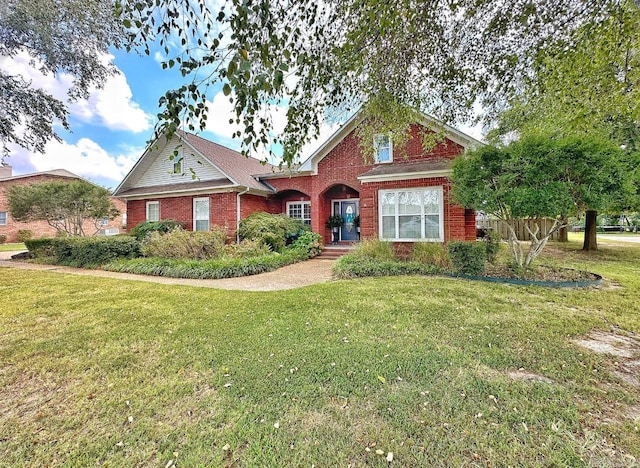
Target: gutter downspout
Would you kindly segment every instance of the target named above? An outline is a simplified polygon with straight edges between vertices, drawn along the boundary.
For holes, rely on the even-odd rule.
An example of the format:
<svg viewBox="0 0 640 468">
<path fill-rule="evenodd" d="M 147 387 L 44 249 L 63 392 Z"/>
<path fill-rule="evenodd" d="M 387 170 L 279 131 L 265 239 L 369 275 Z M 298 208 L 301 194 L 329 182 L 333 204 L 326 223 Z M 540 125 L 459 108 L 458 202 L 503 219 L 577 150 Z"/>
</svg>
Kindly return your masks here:
<svg viewBox="0 0 640 468">
<path fill-rule="evenodd" d="M 236 206 L 237 210 L 236 217 L 236 242 L 238 243 L 240 242 L 239 233 L 239 228 L 241 213 L 241 195 L 248 193 L 251 189 L 247 188 L 243 191 L 237 193 L 237 199 Z"/>
</svg>

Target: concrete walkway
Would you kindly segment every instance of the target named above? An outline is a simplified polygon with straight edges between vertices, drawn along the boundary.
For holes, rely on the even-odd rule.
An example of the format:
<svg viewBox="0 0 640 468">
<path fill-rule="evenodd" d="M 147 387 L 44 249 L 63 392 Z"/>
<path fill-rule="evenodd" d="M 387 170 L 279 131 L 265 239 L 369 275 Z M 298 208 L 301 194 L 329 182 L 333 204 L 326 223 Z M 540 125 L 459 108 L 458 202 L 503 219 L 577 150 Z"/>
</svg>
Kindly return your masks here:
<svg viewBox="0 0 640 468">
<path fill-rule="evenodd" d="M 11 256 L 20 252 L 0 252 L 0 267 L 7 267 L 86 276 L 91 276 L 140 281 L 172 285 L 181 285 L 232 290 L 257 291 L 273 291 L 291 289 L 331 281 L 331 271 L 334 261 L 325 259 L 313 259 L 287 266 L 271 272 L 255 275 L 236 278 L 216 279 L 204 280 L 160 277 L 75 268 L 53 265 L 46 265 L 15 261 L 11 260 Z"/>
<path fill-rule="evenodd" d="M 640 243 L 640 235 L 634 234 L 636 235 L 615 235 L 597 234 L 598 241 L 599 240 L 618 241 L 623 242 Z"/>
</svg>

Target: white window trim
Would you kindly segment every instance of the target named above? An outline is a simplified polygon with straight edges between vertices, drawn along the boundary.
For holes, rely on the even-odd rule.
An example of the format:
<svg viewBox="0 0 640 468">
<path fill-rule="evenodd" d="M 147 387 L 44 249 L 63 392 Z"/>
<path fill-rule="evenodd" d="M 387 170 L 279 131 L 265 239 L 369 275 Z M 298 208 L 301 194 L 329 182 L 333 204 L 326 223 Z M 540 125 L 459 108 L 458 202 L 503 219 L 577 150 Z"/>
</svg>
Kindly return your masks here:
<svg viewBox="0 0 640 468">
<path fill-rule="evenodd" d="M 390 135 L 380 134 L 376 134 L 374 137 L 374 149 L 375 153 L 374 155 L 375 163 L 380 164 L 388 164 L 393 162 L 393 143 L 392 139 Z M 384 161 L 380 161 L 378 157 L 378 139 L 381 137 L 387 137 L 389 142 L 389 160 Z"/>
<path fill-rule="evenodd" d="M 210 206 L 211 202 L 209 197 L 199 197 L 197 198 L 193 198 L 193 203 L 192 201 L 193 207 L 193 224 L 192 229 L 195 233 L 196 229 L 196 221 L 204 221 L 204 219 L 197 219 L 196 214 L 196 203 L 199 201 L 206 201 L 208 209 L 207 210 L 207 216 L 206 220 L 208 224 L 206 232 L 210 231 L 211 227 L 210 216 Z M 205 232 L 204 230 L 200 232 Z"/>
<path fill-rule="evenodd" d="M 309 206 L 309 226 L 311 223 L 311 202 L 309 201 L 290 201 L 286 203 L 286 214 L 287 216 L 292 218 L 292 219 L 298 219 L 304 222 L 306 220 L 304 217 L 304 205 Z M 293 218 L 290 216 L 290 206 L 293 205 L 301 205 L 302 212 L 302 218 Z"/>
<path fill-rule="evenodd" d="M 6 211 L 2 211 L 4 212 L 0 212 L 0 213 L 4 213 L 4 221 L 0 220 L 0 226 L 6 226 L 8 222 L 8 212 Z"/>
<path fill-rule="evenodd" d="M 146 202 L 146 221 L 159 221 L 161 218 L 160 207 L 160 203 L 157 201 L 150 201 Z M 151 220 L 149 214 L 149 210 L 150 206 L 155 206 L 153 205 L 157 205 L 158 209 L 158 220 Z"/>
<path fill-rule="evenodd" d="M 433 186 L 431 187 L 424 187 L 402 188 L 383 190 L 378 190 L 378 213 L 379 235 L 379 239 L 394 242 L 444 242 L 444 207 L 443 186 Z M 383 237 L 383 220 L 382 195 L 386 193 L 393 193 L 414 191 L 432 191 L 434 190 L 438 192 L 439 202 L 439 213 L 440 218 L 439 229 L 439 238 L 393 238 L 391 239 Z M 395 230 L 396 236 L 399 232 L 398 198 L 396 195 L 395 220 Z M 424 234 L 424 205 L 421 205 L 421 230 Z"/>
</svg>

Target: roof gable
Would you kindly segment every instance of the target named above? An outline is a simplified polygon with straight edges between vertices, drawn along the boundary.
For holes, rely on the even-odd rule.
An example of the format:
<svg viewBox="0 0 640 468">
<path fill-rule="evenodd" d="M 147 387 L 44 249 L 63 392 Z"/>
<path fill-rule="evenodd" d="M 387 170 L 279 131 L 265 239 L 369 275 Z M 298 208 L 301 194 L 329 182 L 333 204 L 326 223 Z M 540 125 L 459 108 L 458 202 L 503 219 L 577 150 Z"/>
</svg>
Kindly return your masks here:
<svg viewBox="0 0 640 468">
<path fill-rule="evenodd" d="M 55 169 L 51 170 L 38 172 L 18 175 L 14 175 L 6 178 L 0 179 L 0 181 L 8 181 L 21 179 L 33 177 L 50 176 L 64 178 L 84 180 L 83 178 L 65 169 Z"/>
<path fill-rule="evenodd" d="M 355 114 L 341 127 L 332 135 L 308 158 L 299 167 L 298 172 L 310 172 L 314 174 L 318 174 L 318 164 L 342 141 L 352 132 L 355 130 L 362 120 L 362 116 L 360 112 Z M 465 149 L 471 149 L 485 145 L 482 142 L 432 117 L 425 114 L 419 114 L 419 121 L 417 123 L 429 129 L 436 131 L 442 131 L 445 137 L 461 146 Z"/>
<path fill-rule="evenodd" d="M 264 171 L 265 167 L 257 160 L 245 157 L 241 154 L 228 148 L 195 135 L 179 130 L 168 140 L 161 136 L 150 145 L 114 192 L 117 196 L 131 196 L 142 193 L 184 193 L 193 190 L 201 191 L 209 184 L 212 189 L 231 188 L 241 188 L 262 192 L 271 192 L 270 188 L 254 179 L 251 174 Z M 195 174 L 195 179 L 187 171 L 183 174 L 172 174 L 173 163 L 170 158 L 176 149 L 181 147 L 184 169 L 192 168 Z"/>
<path fill-rule="evenodd" d="M 274 169 L 274 166 L 251 157 L 244 156 L 240 153 L 219 144 L 190 133 L 179 131 L 184 141 L 203 155 L 216 167 L 220 169 L 231 180 L 238 185 L 262 191 L 268 190 L 266 186 L 254 178 L 254 174 L 259 174 Z"/>
</svg>

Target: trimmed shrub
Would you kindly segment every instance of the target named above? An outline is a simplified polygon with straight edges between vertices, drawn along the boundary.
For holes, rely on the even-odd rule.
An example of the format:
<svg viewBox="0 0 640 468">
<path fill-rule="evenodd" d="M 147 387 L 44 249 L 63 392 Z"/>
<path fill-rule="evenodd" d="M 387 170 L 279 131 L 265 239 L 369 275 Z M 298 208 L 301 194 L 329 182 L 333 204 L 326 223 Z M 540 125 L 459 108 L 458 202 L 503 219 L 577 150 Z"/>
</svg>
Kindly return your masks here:
<svg viewBox="0 0 640 468">
<path fill-rule="evenodd" d="M 496 260 L 501 247 L 501 239 L 499 234 L 494 232 L 487 232 L 487 234 L 483 237 L 481 241 L 485 247 L 486 259 L 488 263 L 494 264 Z"/>
<path fill-rule="evenodd" d="M 225 246 L 225 255 L 232 258 L 242 258 L 257 257 L 267 255 L 271 252 L 270 247 L 257 240 L 250 240 L 246 239 L 241 241 L 240 243 L 233 243 Z"/>
<path fill-rule="evenodd" d="M 446 249 L 443 243 L 429 242 L 420 242 L 414 244 L 413 252 L 410 259 L 414 262 L 432 265 L 443 271 L 450 269 L 451 263 Z"/>
<path fill-rule="evenodd" d="M 153 221 L 155 222 L 149 221 L 141 222 L 131 229 L 129 234 L 135 237 L 139 241 L 143 241 L 151 232 L 157 232 L 161 234 L 165 234 L 172 231 L 177 228 L 183 228 L 182 223 L 174 220 L 166 219 L 168 220 Z"/>
<path fill-rule="evenodd" d="M 273 252 L 259 257 L 239 258 L 224 258 L 212 260 L 183 260 L 152 258 L 141 258 L 129 260 L 116 260 L 104 266 L 105 270 L 158 276 L 200 279 L 216 279 L 246 276 L 268 272 L 284 266 L 304 260 L 308 257 L 307 253 L 300 249 L 287 249 L 282 253 Z"/>
<path fill-rule="evenodd" d="M 171 232 L 163 234 L 159 231 L 152 231 L 147 234 L 141 245 L 141 250 L 144 255 L 148 257 L 157 257 L 175 259 L 212 259 L 219 258 L 224 255 L 227 237 L 226 227 L 214 226 L 212 230 L 208 232 L 198 232 L 186 231 L 179 227 L 174 228 Z"/>
<path fill-rule="evenodd" d="M 394 261 L 395 257 L 393 248 L 390 242 L 383 241 L 376 239 L 365 239 L 355 245 L 355 249 L 351 255 L 357 257 L 366 258 L 379 261 Z"/>
<path fill-rule="evenodd" d="M 101 265 L 120 258 L 135 258 L 141 256 L 140 244 L 136 239 L 129 236 L 110 236 L 108 237 L 78 237 L 60 238 L 53 240 L 52 244 L 57 264 L 79 267 L 93 267 Z"/>
<path fill-rule="evenodd" d="M 7 238 L 7 236 L 5 235 L 0 235 L 0 244 L 4 244 L 6 242 Z"/>
<path fill-rule="evenodd" d="M 414 262 L 386 261 L 379 261 L 366 257 L 354 255 L 346 255 L 339 258 L 334 265 L 333 270 L 333 275 L 339 279 L 348 279 L 362 277 L 397 276 L 410 275 L 429 275 L 439 272 L 435 266 L 427 264 Z"/>
<path fill-rule="evenodd" d="M 52 257 L 55 255 L 54 244 L 59 240 L 55 238 L 41 238 L 37 239 L 31 239 L 24 242 L 29 252 L 33 257 L 37 258 L 41 258 Z"/>
<path fill-rule="evenodd" d="M 276 215 L 263 212 L 255 212 L 240 221 L 238 233 L 241 240 L 258 240 L 267 245 L 274 251 L 280 252 L 289 243 L 303 232 L 309 229 L 302 221 L 290 218 L 283 214 Z"/>
<path fill-rule="evenodd" d="M 484 244 L 480 242 L 461 242 L 455 241 L 448 243 L 448 253 L 452 264 L 453 272 L 457 274 L 472 275 L 479 275 L 484 271 L 486 264 L 486 248 Z"/>
<path fill-rule="evenodd" d="M 320 234 L 310 231 L 305 231 L 291 244 L 291 248 L 296 249 L 301 249 L 307 252 L 310 259 L 320 254 L 322 250 L 322 237 Z"/>
<path fill-rule="evenodd" d="M 31 230 L 26 229 L 22 229 L 17 231 L 16 238 L 17 242 L 23 242 L 23 243 L 33 238 L 33 231 Z"/>
</svg>

